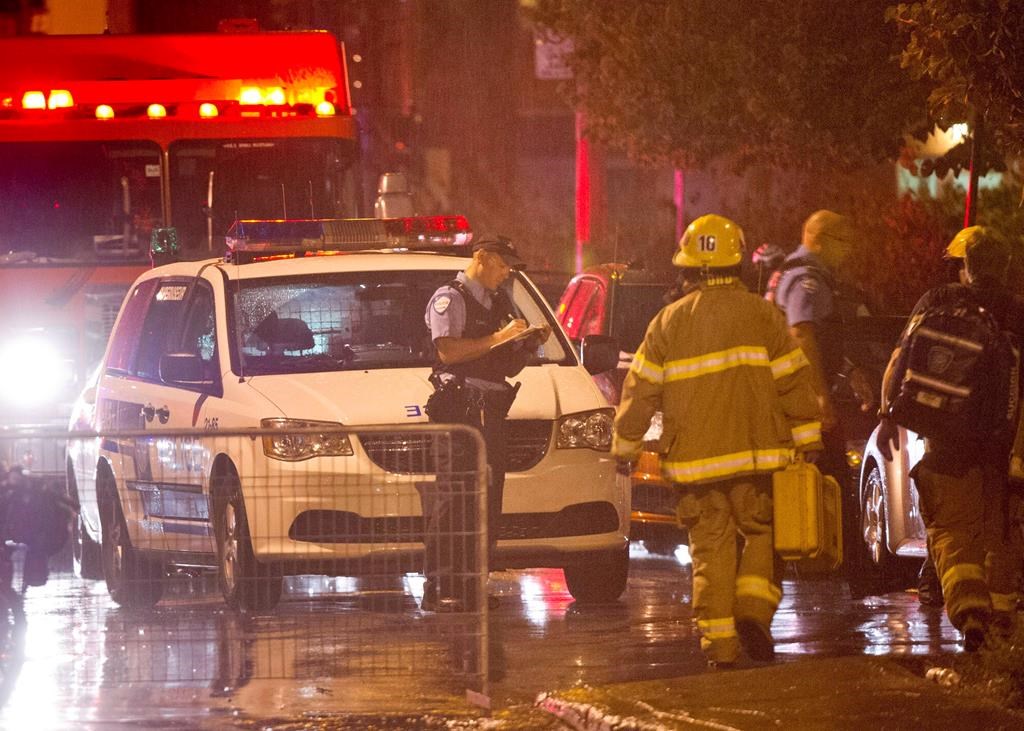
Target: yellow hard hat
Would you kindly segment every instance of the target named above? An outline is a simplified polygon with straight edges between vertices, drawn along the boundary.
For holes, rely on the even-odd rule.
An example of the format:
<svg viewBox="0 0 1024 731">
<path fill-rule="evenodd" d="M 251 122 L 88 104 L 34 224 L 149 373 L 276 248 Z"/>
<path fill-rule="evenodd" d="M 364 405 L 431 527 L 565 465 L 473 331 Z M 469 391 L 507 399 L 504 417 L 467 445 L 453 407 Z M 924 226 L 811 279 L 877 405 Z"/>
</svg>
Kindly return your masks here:
<svg viewBox="0 0 1024 731">
<path fill-rule="evenodd" d="M 686 229 L 679 243 L 679 248 L 672 260 L 673 264 L 680 267 L 706 268 L 728 268 L 740 264 L 745 248 L 745 243 L 742 229 L 729 219 L 713 214 L 708 214 L 695 219 Z"/>
<path fill-rule="evenodd" d="M 968 245 L 972 243 L 977 239 L 983 238 L 987 233 L 985 226 L 975 225 L 963 229 L 956 234 L 945 250 L 945 257 L 949 259 L 964 259 Z"/>
</svg>

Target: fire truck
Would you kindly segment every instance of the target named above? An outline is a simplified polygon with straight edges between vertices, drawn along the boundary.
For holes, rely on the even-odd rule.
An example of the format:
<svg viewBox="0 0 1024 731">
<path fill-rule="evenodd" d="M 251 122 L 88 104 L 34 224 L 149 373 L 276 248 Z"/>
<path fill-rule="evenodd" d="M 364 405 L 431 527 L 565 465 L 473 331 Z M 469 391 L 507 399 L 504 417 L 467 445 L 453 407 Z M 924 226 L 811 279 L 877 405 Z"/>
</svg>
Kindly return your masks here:
<svg viewBox="0 0 1024 731">
<path fill-rule="evenodd" d="M 72 403 L 92 365 L 101 358 L 109 331 L 128 286 L 149 263 L 149 248 L 153 236 L 178 243 L 185 258 L 201 258 L 223 250 L 224 235 L 235 220 L 250 218 L 332 218 L 358 215 L 362 209 L 356 128 L 340 44 L 327 32 L 244 32 L 179 35 L 30 36 L 0 39 L 0 425 L 66 426 Z"/>
</svg>

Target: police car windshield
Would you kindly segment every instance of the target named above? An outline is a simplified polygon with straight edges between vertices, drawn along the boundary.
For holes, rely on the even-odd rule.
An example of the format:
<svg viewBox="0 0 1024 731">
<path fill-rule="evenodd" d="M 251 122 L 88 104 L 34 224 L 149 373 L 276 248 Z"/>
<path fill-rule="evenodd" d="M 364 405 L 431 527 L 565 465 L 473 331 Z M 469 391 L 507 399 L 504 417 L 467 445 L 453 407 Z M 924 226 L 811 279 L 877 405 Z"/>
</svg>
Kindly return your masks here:
<svg viewBox="0 0 1024 731">
<path fill-rule="evenodd" d="M 400 271 L 338 272 L 256 279 L 232 283 L 228 290 L 231 296 L 233 365 L 244 376 L 432 366 L 435 355 L 424 316 L 427 304 L 437 287 L 453 279 L 456 271 L 406 270 Z M 521 279 L 510 280 L 509 290 L 515 307 L 530 324 L 551 324 L 548 311 Z M 576 364 L 556 328 L 534 356 L 534 363 Z"/>
</svg>

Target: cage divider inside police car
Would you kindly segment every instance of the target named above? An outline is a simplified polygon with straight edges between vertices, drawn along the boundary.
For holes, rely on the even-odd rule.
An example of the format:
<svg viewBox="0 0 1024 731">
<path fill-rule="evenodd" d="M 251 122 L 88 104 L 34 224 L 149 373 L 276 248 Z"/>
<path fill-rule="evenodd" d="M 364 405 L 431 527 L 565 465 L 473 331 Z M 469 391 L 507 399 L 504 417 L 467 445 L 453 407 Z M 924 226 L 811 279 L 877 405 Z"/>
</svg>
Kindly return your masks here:
<svg viewBox="0 0 1024 731">
<path fill-rule="evenodd" d="M 196 430 L 163 429 L 90 432 L 0 431 L 0 455 L 18 464 L 45 454 L 45 464 L 35 461 L 29 474 L 63 490 L 65 459 L 76 480 L 85 475 L 86 459 L 102 450 L 112 466 L 133 544 L 141 539 L 140 529 L 151 530 L 150 547 L 172 553 L 187 567 L 165 577 L 166 592 L 153 610 L 118 611 L 103 591 L 69 594 L 103 619 L 104 663 L 91 666 L 104 677 L 79 679 L 95 682 L 209 682 L 227 688 L 255 678 L 357 677 L 412 675 L 460 684 L 486 695 L 488 658 L 487 585 L 487 468 L 484 442 L 475 429 L 459 425 L 407 424 L 296 429 Z M 404 590 L 405 574 L 421 572 L 425 521 L 421 515 L 419 489 L 438 486 L 437 464 L 452 464 L 442 451 L 458 441 L 476 452 L 473 473 L 451 471 L 461 485 L 471 485 L 476 527 L 471 540 L 477 554 L 465 563 L 478 569 L 463 578 L 474 586 L 475 605 L 460 614 L 422 615 L 422 621 L 411 621 L 417 606 Z M 275 609 L 248 612 L 226 609 L 213 572 L 199 568 L 201 554 L 217 546 L 209 495 L 212 459 L 216 454 L 229 454 L 243 489 L 245 509 L 256 536 L 256 552 L 277 541 L 278 557 L 297 575 L 284 577 L 286 592 Z M 355 455 L 282 461 L 264 456 L 264 436 L 299 438 L 349 436 Z M 365 545 L 396 544 L 356 561 L 352 570 L 324 553 L 355 545 L 345 531 L 355 527 Z M 276 515 L 269 502 L 277 498 L 281 503 L 308 500 L 307 517 L 282 526 L 281 535 L 266 535 Z M 358 517 L 315 513 L 317 499 L 328 502 L 341 491 Z M 281 545 L 291 534 L 307 537 L 298 547 Z M 80 502 L 97 502 L 75 483 Z M 325 467 L 355 471 L 325 476 Z M 306 559 L 294 556 L 305 549 L 314 554 Z M 326 578 L 359 574 L 358 580 Z M 31 624 L 31 590 L 27 606 Z"/>
</svg>

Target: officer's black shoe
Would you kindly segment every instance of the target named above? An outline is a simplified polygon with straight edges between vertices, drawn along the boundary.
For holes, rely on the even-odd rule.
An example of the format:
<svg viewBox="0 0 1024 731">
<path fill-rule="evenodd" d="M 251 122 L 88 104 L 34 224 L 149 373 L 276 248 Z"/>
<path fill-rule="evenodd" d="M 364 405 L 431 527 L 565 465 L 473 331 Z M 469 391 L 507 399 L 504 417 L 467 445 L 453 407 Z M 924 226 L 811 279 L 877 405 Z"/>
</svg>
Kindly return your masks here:
<svg viewBox="0 0 1024 731">
<path fill-rule="evenodd" d="M 767 662 L 773 661 L 775 657 L 774 644 L 770 632 L 754 620 L 736 620 L 736 629 L 741 645 L 751 659 L 758 661 Z"/>
</svg>

